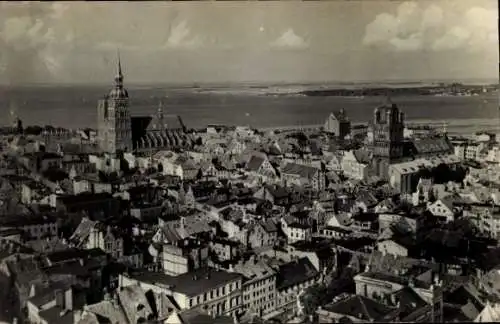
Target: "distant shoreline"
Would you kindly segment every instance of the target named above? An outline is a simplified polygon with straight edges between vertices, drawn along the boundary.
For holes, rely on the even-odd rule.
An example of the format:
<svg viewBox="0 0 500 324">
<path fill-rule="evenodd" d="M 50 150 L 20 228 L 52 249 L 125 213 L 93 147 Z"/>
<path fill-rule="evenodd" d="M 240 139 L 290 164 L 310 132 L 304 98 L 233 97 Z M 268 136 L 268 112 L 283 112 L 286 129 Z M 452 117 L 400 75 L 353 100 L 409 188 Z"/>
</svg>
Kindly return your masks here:
<svg viewBox="0 0 500 324">
<path fill-rule="evenodd" d="M 271 88 L 304 87 L 310 90 L 363 88 L 394 88 L 392 87 L 401 88 L 435 87 L 449 86 L 453 84 L 459 84 L 466 87 L 489 86 L 498 86 L 500 82 L 495 79 L 480 79 L 460 80 L 423 80 L 419 81 L 397 80 L 361 81 L 339 81 L 295 82 L 255 82 L 251 81 L 247 82 L 194 82 L 164 83 L 127 83 L 126 87 L 130 89 L 139 88 L 145 88 L 158 89 L 162 88 L 197 89 L 209 88 L 218 89 L 222 89 L 226 88 L 263 90 Z M 93 88 L 110 87 L 110 82 L 104 83 L 30 83 L 8 84 L 0 84 L 0 88 L 61 88 L 84 87 Z"/>
</svg>

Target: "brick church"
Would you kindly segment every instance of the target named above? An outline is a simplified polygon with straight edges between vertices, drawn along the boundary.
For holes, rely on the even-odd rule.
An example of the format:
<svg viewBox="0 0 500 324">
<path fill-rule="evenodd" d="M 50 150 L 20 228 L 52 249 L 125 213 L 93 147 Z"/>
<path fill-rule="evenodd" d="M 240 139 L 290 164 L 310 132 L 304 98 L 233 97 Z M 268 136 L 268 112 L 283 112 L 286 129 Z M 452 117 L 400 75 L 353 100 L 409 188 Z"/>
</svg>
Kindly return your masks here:
<svg viewBox="0 0 500 324">
<path fill-rule="evenodd" d="M 410 161 L 419 158 L 424 158 L 454 154 L 454 149 L 446 134 L 424 138 L 419 138 L 405 139 L 404 133 L 405 127 L 405 116 L 391 100 L 388 98 L 385 104 L 374 109 L 373 121 L 370 126 L 373 134 L 373 140 L 371 149 L 372 153 L 371 173 L 379 178 L 388 180 L 389 165 Z"/>
<path fill-rule="evenodd" d="M 187 149 L 192 147 L 194 141 L 192 136 L 188 134 L 185 126 L 179 115 L 165 115 L 161 106 L 160 106 L 155 116 L 131 116 L 129 95 L 123 84 L 124 79 L 120 60 L 118 57 L 118 72 L 115 78 L 115 84 L 113 89 L 106 95 L 104 99 L 99 100 L 97 110 L 97 118 L 98 146 L 102 152 L 114 155 L 121 153 L 129 152 L 142 155 L 149 155 L 161 150 Z"/>
</svg>

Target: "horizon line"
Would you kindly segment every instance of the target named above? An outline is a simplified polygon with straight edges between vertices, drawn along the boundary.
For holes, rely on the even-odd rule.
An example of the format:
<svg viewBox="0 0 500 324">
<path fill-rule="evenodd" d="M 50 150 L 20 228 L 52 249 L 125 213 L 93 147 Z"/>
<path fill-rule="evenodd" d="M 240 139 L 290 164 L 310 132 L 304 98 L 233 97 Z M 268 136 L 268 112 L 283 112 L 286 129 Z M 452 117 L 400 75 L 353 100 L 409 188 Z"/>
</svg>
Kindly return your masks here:
<svg viewBox="0 0 500 324">
<path fill-rule="evenodd" d="M 492 78 L 442 78 L 422 79 L 418 80 L 414 79 L 396 78 L 373 80 L 328 80 L 306 81 L 260 81 L 256 80 L 240 81 L 185 81 L 181 82 L 175 81 L 143 82 L 130 82 L 126 84 L 129 86 L 154 86 L 171 85 L 188 86 L 211 85 L 247 85 L 306 85 L 329 84 L 361 84 L 394 83 L 422 84 L 429 83 L 460 83 L 465 84 L 470 83 L 493 84 L 500 83 L 500 79 L 491 77 Z M 9 83 L 0 83 L 0 87 L 5 87 L 54 86 L 106 86 L 112 84 L 112 81 L 108 82 L 31 82 Z"/>
</svg>

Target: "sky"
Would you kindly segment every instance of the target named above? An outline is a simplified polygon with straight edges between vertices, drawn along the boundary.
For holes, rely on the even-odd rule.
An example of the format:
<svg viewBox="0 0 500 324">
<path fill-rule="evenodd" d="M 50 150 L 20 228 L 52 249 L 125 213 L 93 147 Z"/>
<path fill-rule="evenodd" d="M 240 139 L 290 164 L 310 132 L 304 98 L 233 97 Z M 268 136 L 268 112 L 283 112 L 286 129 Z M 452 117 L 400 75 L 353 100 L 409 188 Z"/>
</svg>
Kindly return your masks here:
<svg viewBox="0 0 500 324">
<path fill-rule="evenodd" d="M 210 82 L 315 82 L 334 81 L 429 80 L 498 79 L 498 10 L 496 0 L 442 0 L 396 1 L 361 0 L 357 1 L 267 2 L 96 2 L 0 2 L 0 84 L 49 83 L 101 84 L 112 82 L 116 69 L 117 50 L 120 52 L 126 82 L 136 84 Z"/>
</svg>

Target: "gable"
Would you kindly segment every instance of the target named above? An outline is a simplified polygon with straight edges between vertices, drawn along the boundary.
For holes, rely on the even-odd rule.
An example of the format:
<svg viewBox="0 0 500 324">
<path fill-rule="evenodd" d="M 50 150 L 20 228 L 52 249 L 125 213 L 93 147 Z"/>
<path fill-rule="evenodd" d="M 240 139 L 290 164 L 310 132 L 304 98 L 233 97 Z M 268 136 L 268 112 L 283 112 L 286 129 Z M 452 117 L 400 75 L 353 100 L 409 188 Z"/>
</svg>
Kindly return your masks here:
<svg viewBox="0 0 500 324">
<path fill-rule="evenodd" d="M 431 209 L 434 211 L 437 211 L 438 213 L 442 213 L 443 211 L 447 213 L 452 213 L 453 211 L 448 208 L 441 200 L 437 200 L 434 204 L 431 205 Z"/>
<path fill-rule="evenodd" d="M 380 242 L 378 243 L 382 246 L 387 246 L 403 250 L 407 250 L 408 249 L 404 246 L 398 243 L 392 239 L 388 239 Z"/>
<path fill-rule="evenodd" d="M 345 152 L 343 157 L 342 160 L 342 161 L 351 162 L 357 162 L 357 160 L 355 156 L 354 155 L 353 151 L 348 151 L 346 152 Z"/>
<path fill-rule="evenodd" d="M 181 318 L 178 313 L 174 311 L 174 312 L 170 314 L 170 316 L 166 319 L 164 323 L 167 324 L 179 324 L 179 323 L 183 324 L 184 322 Z"/>
</svg>

